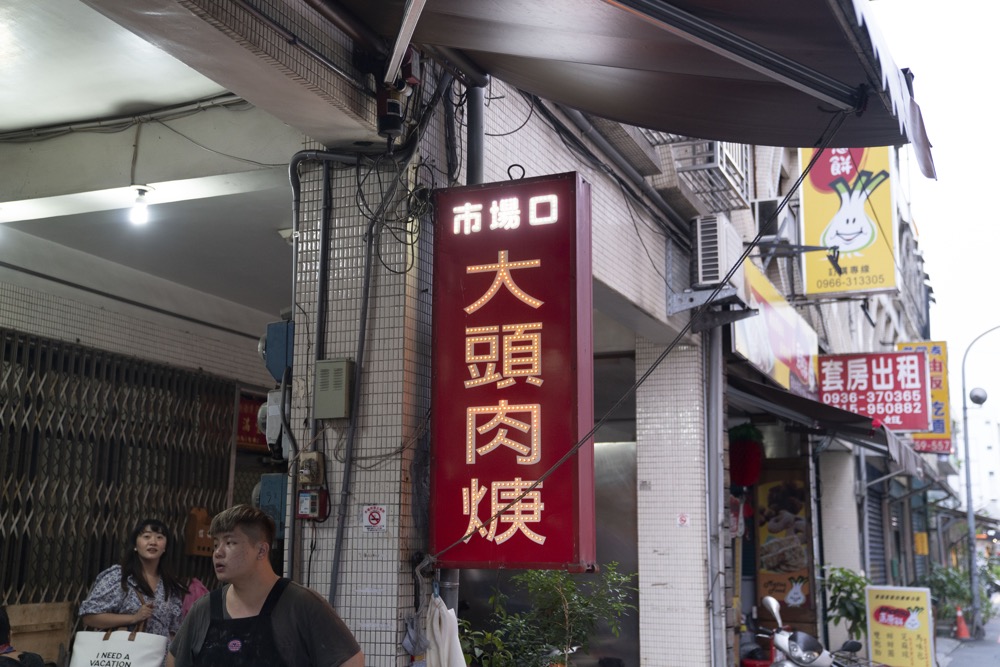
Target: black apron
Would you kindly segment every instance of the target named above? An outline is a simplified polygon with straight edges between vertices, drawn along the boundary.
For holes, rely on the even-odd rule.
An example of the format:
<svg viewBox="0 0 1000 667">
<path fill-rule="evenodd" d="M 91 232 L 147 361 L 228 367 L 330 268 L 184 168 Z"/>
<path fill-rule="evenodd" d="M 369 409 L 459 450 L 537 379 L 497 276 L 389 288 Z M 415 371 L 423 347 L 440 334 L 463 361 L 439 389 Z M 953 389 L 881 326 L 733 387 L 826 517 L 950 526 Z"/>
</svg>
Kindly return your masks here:
<svg viewBox="0 0 1000 667">
<path fill-rule="evenodd" d="M 290 582 L 288 578 L 280 578 L 271 589 L 258 616 L 228 620 L 224 614 L 224 589 L 218 589 L 210 593 L 211 619 L 204 642 L 193 663 L 197 667 L 285 667 L 285 663 L 275 642 L 270 615 L 278 600 Z"/>
</svg>

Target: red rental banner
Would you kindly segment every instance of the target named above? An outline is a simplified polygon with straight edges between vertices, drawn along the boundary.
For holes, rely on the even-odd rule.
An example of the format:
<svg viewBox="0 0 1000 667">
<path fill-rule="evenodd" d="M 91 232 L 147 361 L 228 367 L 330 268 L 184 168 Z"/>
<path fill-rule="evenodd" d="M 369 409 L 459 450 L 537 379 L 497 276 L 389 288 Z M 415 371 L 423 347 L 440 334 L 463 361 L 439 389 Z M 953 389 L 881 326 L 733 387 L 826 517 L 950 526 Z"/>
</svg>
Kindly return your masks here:
<svg viewBox="0 0 1000 667">
<path fill-rule="evenodd" d="M 892 430 L 900 432 L 921 432 L 930 430 L 931 418 L 930 378 L 927 357 L 923 351 L 819 355 L 819 402 L 869 417 Z"/>
<path fill-rule="evenodd" d="M 590 187 L 576 172 L 559 175 L 435 191 L 434 217 L 433 342 L 430 551 L 438 555 L 437 566 L 452 568 L 558 568 L 579 571 L 596 564 L 593 445 L 590 440 L 548 476 L 541 479 L 593 426 L 592 288 Z"/>
</svg>

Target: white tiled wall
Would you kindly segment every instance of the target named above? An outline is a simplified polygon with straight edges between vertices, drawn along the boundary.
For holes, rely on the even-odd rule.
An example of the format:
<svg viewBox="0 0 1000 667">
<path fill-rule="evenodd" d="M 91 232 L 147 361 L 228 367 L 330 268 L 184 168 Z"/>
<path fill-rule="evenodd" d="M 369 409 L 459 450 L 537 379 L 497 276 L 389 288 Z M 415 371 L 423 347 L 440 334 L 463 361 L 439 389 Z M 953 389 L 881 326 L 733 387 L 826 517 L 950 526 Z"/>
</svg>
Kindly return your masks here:
<svg viewBox="0 0 1000 667">
<path fill-rule="evenodd" d="M 637 475 L 641 664 L 651 666 L 710 665 L 709 623 L 706 600 L 710 584 L 707 569 L 707 488 L 706 484 L 704 376 L 701 347 L 684 344 L 673 350 L 637 392 Z M 636 373 L 643 374 L 662 353 L 663 348 L 639 338 L 636 353 Z"/>
<path fill-rule="evenodd" d="M 128 307 L 109 300 L 107 305 L 98 308 L 91 300 L 77 299 L 30 288 L 11 282 L 0 282 L 0 326 L 53 339 L 73 342 L 98 349 L 208 373 L 240 381 L 247 384 L 268 388 L 274 384 L 257 353 L 257 342 L 247 337 L 232 335 L 192 325 L 181 320 L 169 324 L 169 318 L 154 319 L 143 313 L 141 308 Z"/>
<path fill-rule="evenodd" d="M 324 595 L 329 595 L 338 524 L 343 516 L 344 534 L 335 605 L 362 645 L 370 665 L 405 664 L 410 660 L 399 644 L 407 611 L 412 611 L 413 589 L 409 561 L 411 554 L 424 548 L 411 516 L 409 467 L 426 425 L 427 403 L 421 388 L 429 383 L 426 354 L 414 340 L 428 337 L 425 317 L 420 316 L 419 282 L 414 272 L 407 276 L 397 272 L 407 263 L 407 249 L 387 233 L 382 236 L 374 266 L 362 385 L 351 390 L 361 392 L 360 419 L 354 445 L 355 464 L 347 496 L 343 495 L 344 466 L 341 462 L 349 435 L 346 421 L 329 422 L 310 446 L 309 418 L 316 340 L 318 236 L 321 199 L 321 169 L 313 162 L 303 170 L 302 217 L 300 223 L 299 271 L 292 421 L 301 447 L 314 447 L 326 454 L 334 515 L 325 524 L 297 523 L 307 548 L 314 540 L 316 548 L 299 554 L 296 576 Z M 333 200 L 328 322 L 324 336 L 325 358 L 346 357 L 356 361 L 365 257 L 364 236 L 370 223 L 355 206 L 356 182 L 354 168 L 332 171 Z M 371 505 L 385 509 L 385 531 L 368 532 L 364 510 Z M 377 206 L 379 178 L 368 179 L 363 193 Z"/>
</svg>

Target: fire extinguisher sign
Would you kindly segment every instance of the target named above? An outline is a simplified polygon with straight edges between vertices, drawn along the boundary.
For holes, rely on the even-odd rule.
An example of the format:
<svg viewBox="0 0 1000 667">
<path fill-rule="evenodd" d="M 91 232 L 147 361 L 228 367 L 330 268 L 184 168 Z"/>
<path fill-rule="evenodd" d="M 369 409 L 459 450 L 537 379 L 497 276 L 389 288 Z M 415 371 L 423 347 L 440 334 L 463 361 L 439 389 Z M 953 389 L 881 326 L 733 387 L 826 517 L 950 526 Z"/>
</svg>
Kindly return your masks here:
<svg viewBox="0 0 1000 667">
<path fill-rule="evenodd" d="M 386 523 L 387 511 L 384 506 L 376 505 L 369 505 L 362 508 L 360 520 L 361 525 L 366 532 L 371 533 L 383 533 L 387 531 Z"/>
</svg>

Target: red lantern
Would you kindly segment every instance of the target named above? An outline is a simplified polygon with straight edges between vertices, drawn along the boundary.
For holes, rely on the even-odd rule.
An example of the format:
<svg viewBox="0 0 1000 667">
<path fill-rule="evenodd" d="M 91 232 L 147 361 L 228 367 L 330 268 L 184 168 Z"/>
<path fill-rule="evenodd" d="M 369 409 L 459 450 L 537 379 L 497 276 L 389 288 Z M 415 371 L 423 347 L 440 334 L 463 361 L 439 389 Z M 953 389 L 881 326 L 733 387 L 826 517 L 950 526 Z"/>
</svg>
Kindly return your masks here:
<svg viewBox="0 0 1000 667">
<path fill-rule="evenodd" d="M 733 485 L 748 487 L 753 485 L 759 480 L 764 454 L 761 432 L 749 422 L 729 429 L 730 443 L 729 447 L 730 465 L 730 478 Z"/>
</svg>

